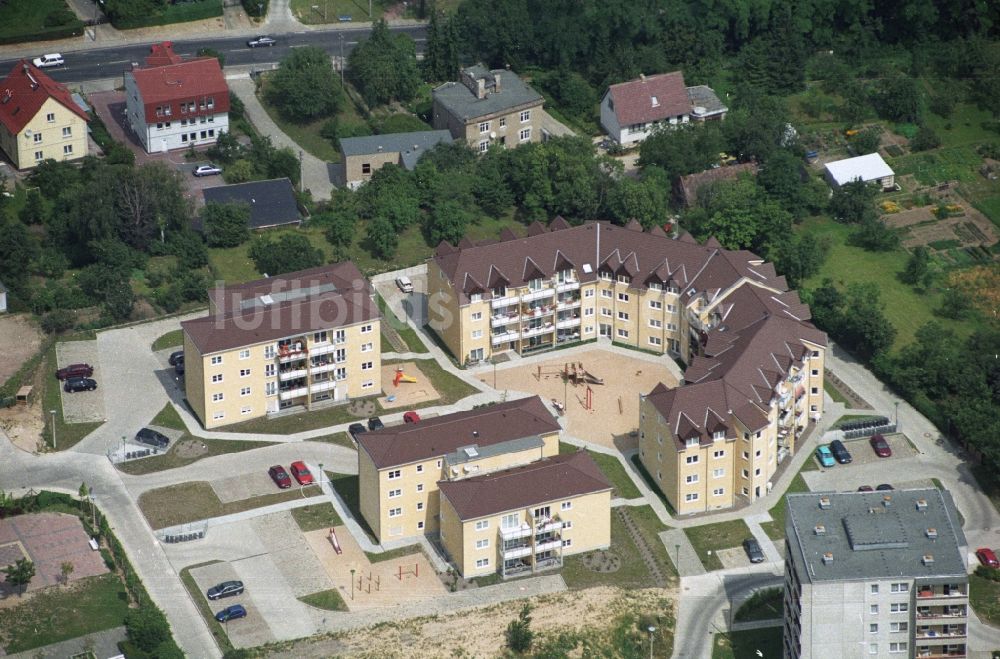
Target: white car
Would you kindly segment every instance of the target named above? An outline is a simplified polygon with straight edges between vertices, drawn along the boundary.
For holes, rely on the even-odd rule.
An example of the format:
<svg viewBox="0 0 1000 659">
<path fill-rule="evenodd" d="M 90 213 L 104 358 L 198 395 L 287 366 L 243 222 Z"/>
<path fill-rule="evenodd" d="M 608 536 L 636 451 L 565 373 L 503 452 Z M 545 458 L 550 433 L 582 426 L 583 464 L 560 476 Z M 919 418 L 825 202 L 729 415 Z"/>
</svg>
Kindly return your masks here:
<svg viewBox="0 0 1000 659">
<path fill-rule="evenodd" d="M 193 176 L 200 177 L 205 176 L 218 175 L 222 173 L 222 169 L 221 168 L 211 164 L 198 166 L 193 172 Z"/>
<path fill-rule="evenodd" d="M 406 276 L 401 276 L 396 278 L 395 282 L 398 287 L 402 292 L 407 293 L 412 293 L 413 287 L 411 280 Z"/>
<path fill-rule="evenodd" d="M 32 60 L 34 65 L 39 68 L 46 68 L 65 65 L 65 63 L 61 54 L 55 53 L 47 54 Z"/>
</svg>

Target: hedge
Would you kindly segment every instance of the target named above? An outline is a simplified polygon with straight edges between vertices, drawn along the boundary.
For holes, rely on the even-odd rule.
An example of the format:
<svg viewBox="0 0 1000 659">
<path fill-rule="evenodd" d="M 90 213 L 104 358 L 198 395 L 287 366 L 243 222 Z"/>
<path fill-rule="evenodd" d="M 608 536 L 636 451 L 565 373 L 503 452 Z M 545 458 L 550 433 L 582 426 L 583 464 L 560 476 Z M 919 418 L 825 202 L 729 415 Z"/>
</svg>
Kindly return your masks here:
<svg viewBox="0 0 1000 659">
<path fill-rule="evenodd" d="M 144 27 L 194 21 L 223 16 L 223 6 L 221 0 L 200 0 L 202 1 L 170 5 L 164 11 L 141 16 L 113 18 L 112 25 L 118 29 L 132 29 Z"/>
<path fill-rule="evenodd" d="M 241 4 L 249 16 L 261 17 L 266 16 L 269 6 L 269 0 L 241 0 Z"/>
<path fill-rule="evenodd" d="M 44 41 L 61 39 L 79 36 L 83 34 L 84 26 L 80 20 L 73 24 L 55 27 L 24 34 L 19 34 L 0 37 L 0 45 L 11 44 L 34 41 Z"/>
</svg>

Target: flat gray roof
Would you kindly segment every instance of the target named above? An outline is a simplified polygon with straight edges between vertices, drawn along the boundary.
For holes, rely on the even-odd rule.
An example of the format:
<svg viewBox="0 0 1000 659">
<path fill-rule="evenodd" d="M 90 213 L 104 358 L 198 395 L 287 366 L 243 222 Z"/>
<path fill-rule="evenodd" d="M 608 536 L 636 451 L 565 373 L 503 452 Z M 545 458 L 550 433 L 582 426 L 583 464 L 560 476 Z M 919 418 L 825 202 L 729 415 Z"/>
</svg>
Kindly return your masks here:
<svg viewBox="0 0 1000 659">
<path fill-rule="evenodd" d="M 461 82 L 448 82 L 433 90 L 433 98 L 441 103 L 453 115 L 466 122 L 472 119 L 506 111 L 525 104 L 542 103 L 544 99 L 541 95 L 525 83 L 514 72 L 507 70 L 488 70 L 479 64 L 464 70 L 476 78 L 487 78 L 487 95 L 481 99 Z M 497 74 L 501 78 L 501 92 L 491 91 L 492 81 Z"/>
<path fill-rule="evenodd" d="M 344 138 L 339 140 L 342 153 L 346 156 L 353 156 L 383 153 L 400 153 L 406 169 L 412 169 L 419 157 L 439 143 L 449 143 L 453 140 L 448 130 L 429 130 L 423 131 Z"/>
<path fill-rule="evenodd" d="M 966 576 L 965 550 L 966 540 L 950 493 L 935 488 L 868 492 L 791 494 L 787 496 L 786 535 L 795 561 L 803 565 L 811 582 L 872 580 L 899 577 L 915 577 Z"/>
<path fill-rule="evenodd" d="M 444 457 L 449 465 L 459 465 L 467 462 L 509 453 L 519 452 L 544 447 L 544 442 L 537 434 L 529 437 L 519 438 L 496 444 L 490 444 L 482 446 L 473 443 L 459 448 Z"/>
</svg>

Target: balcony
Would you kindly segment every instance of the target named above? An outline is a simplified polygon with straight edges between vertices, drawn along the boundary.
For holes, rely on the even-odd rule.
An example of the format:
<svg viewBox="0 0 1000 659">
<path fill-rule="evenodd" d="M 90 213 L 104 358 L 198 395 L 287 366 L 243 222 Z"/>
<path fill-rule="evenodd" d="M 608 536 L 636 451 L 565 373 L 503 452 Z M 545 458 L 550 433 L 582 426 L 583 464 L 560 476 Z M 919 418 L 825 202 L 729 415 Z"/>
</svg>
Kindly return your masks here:
<svg viewBox="0 0 1000 659">
<path fill-rule="evenodd" d="M 965 638 L 967 635 L 967 631 L 963 630 L 952 630 L 947 633 L 937 630 L 924 630 L 918 629 L 915 634 L 915 638 L 929 640 L 944 640 L 961 638 Z"/>
<path fill-rule="evenodd" d="M 556 285 L 556 291 L 561 293 L 562 292 L 574 290 L 578 290 L 580 286 L 580 281 L 567 281 Z"/>
<path fill-rule="evenodd" d="M 317 383 L 312 384 L 309 388 L 310 393 L 317 393 L 326 391 L 335 390 L 337 386 L 337 380 L 328 380 Z"/>
<path fill-rule="evenodd" d="M 535 518 L 534 529 L 535 533 L 538 534 L 559 530 L 562 528 L 562 521 L 556 517 L 552 518 Z"/>
<path fill-rule="evenodd" d="M 298 347 L 286 346 L 279 346 L 278 353 L 279 362 L 284 363 L 296 360 L 305 359 L 308 355 L 308 350 L 304 348 L 302 343 L 297 343 Z"/>
<path fill-rule="evenodd" d="M 546 333 L 551 333 L 554 329 L 553 323 L 549 322 L 544 325 L 525 329 L 522 333 L 523 338 L 540 335 Z"/>
<path fill-rule="evenodd" d="M 284 369 L 279 372 L 279 381 L 286 381 L 298 378 L 304 378 L 306 375 L 306 370 L 303 368 L 295 368 L 293 369 Z"/>
<path fill-rule="evenodd" d="M 556 309 L 560 310 L 564 310 L 576 308 L 580 307 L 581 301 L 579 297 L 575 297 L 570 299 L 557 300 Z"/>
<path fill-rule="evenodd" d="M 521 302 L 529 302 L 534 300 L 547 298 L 555 295 L 555 289 L 549 288 L 539 290 L 530 292 L 521 296 Z"/>
<path fill-rule="evenodd" d="M 532 528 L 526 524 L 523 524 L 516 528 L 500 529 L 500 534 L 503 541 L 532 536 Z"/>
<path fill-rule="evenodd" d="M 924 651 L 918 650 L 915 656 L 919 659 L 952 659 L 960 657 L 966 657 L 967 655 L 965 651 L 941 653 L 930 651 Z"/>
<path fill-rule="evenodd" d="M 515 305 L 518 303 L 518 296 L 508 296 L 510 297 L 495 298 L 491 299 L 491 308 L 495 309 L 506 306 Z"/>
<path fill-rule="evenodd" d="M 329 372 L 334 370 L 337 368 L 337 364 L 332 362 L 327 363 L 312 367 L 311 370 L 313 374 L 319 374 Z"/>
<path fill-rule="evenodd" d="M 522 310 L 522 314 L 521 319 L 526 321 L 550 315 L 555 312 L 555 308 L 551 306 L 539 305 L 540 306 L 528 307 L 524 307 Z"/>
<path fill-rule="evenodd" d="M 536 553 L 539 552 L 554 550 L 562 546 L 562 539 L 557 538 L 549 541 L 538 543 L 535 548 Z"/>
<path fill-rule="evenodd" d="M 948 592 L 925 589 L 926 590 L 918 590 L 916 594 L 917 598 L 921 600 L 930 599 L 944 599 L 967 598 L 969 593 L 959 590 L 951 590 Z"/>
<path fill-rule="evenodd" d="M 559 329 L 565 329 L 580 326 L 582 320 L 578 317 L 574 318 L 569 318 L 557 321 L 556 326 Z"/>
<path fill-rule="evenodd" d="M 327 343 L 315 344 L 309 349 L 309 354 L 313 356 L 317 356 L 331 353 L 346 342 L 340 342 L 336 343 L 328 342 Z"/>
<path fill-rule="evenodd" d="M 520 332 L 515 331 L 502 332 L 504 333 L 493 334 L 491 341 L 492 345 L 497 345 L 505 342 L 517 340 L 520 336 Z"/>
<path fill-rule="evenodd" d="M 303 386 L 301 387 L 281 390 L 279 394 L 279 399 L 283 401 L 307 395 L 307 388 Z"/>
<path fill-rule="evenodd" d="M 915 618 L 919 620 L 957 619 L 962 619 L 967 618 L 967 611 L 963 608 L 952 611 L 942 607 L 942 610 L 936 611 L 929 611 L 931 610 L 922 611 L 918 609 Z"/>
<path fill-rule="evenodd" d="M 491 317 L 491 322 L 494 327 L 506 325 L 512 323 L 517 322 L 519 317 L 518 313 L 516 311 L 512 313 L 501 315 L 495 315 Z"/>
<path fill-rule="evenodd" d="M 509 548 L 502 549 L 502 557 L 504 560 L 520 558 L 526 557 L 532 555 L 532 550 L 530 545 L 521 545 Z"/>
</svg>

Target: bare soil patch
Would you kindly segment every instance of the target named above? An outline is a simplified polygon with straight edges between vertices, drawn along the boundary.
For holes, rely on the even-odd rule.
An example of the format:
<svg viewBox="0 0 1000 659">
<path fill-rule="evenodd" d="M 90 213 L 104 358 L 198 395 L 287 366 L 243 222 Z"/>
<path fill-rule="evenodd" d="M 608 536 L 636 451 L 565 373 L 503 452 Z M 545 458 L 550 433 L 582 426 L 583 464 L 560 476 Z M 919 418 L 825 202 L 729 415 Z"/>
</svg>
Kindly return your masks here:
<svg viewBox="0 0 1000 659">
<path fill-rule="evenodd" d="M 411 407 L 427 402 L 439 399 L 440 395 L 426 375 L 421 371 L 419 366 L 413 361 L 383 365 L 381 369 L 382 387 L 387 396 L 377 399 L 384 410 L 390 410 Z M 416 382 L 400 381 L 397 386 L 393 384 L 397 372 L 400 368 L 406 378 L 414 378 Z M 388 400 L 388 396 L 394 396 L 393 402 Z"/>
<path fill-rule="evenodd" d="M 29 359 L 39 350 L 44 334 L 28 314 L 11 314 L 9 315 L 0 315 L 0 384 L 5 382 Z"/>
</svg>

